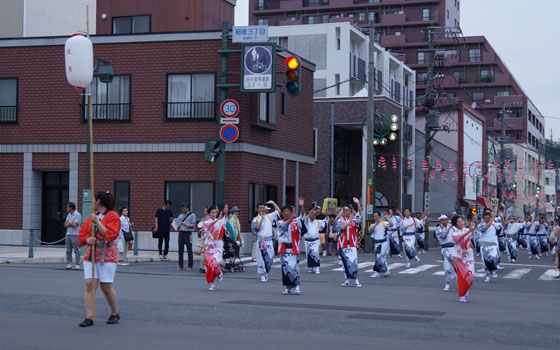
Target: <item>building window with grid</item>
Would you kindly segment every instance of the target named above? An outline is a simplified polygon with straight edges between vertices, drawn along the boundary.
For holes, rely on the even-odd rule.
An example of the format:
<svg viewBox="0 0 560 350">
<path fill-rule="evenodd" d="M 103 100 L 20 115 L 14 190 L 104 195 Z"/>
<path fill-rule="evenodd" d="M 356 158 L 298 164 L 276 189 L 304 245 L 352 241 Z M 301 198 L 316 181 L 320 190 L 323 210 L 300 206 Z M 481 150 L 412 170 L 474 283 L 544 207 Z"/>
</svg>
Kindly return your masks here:
<svg viewBox="0 0 560 350">
<path fill-rule="evenodd" d="M 91 86 L 92 105 L 93 121 L 130 121 L 130 75 L 121 75 L 119 76 L 114 76 L 111 83 L 103 83 L 97 76 L 93 78 Z M 89 115 L 88 106 L 88 101 L 84 99 L 83 118 L 86 121 Z"/>
<path fill-rule="evenodd" d="M 277 125 L 277 97 L 276 93 L 259 93 L 259 122 L 267 123 L 273 125 Z"/>
<path fill-rule="evenodd" d="M 417 56 L 418 60 L 418 64 L 428 64 L 429 53 L 422 51 L 418 51 Z"/>
<path fill-rule="evenodd" d="M 151 19 L 149 15 L 144 15 L 140 16 L 112 17 L 112 34 L 120 34 L 143 33 L 149 33 L 151 30 Z"/>
<path fill-rule="evenodd" d="M 0 123 L 17 123 L 17 111 L 18 89 L 18 80 L 14 78 L 12 79 L 0 79 Z"/>
<path fill-rule="evenodd" d="M 436 11 L 432 8 L 426 8 L 428 9 L 423 9 L 422 14 L 422 21 L 430 21 L 434 20 L 435 12 Z"/>
<path fill-rule="evenodd" d="M 317 24 L 321 23 L 321 16 L 307 16 L 308 24 Z"/>
<path fill-rule="evenodd" d="M 130 214 L 130 181 L 114 181 L 114 188 L 115 206 L 116 210 L 120 210 L 125 207 L 129 209 L 129 216 Z"/>
<path fill-rule="evenodd" d="M 469 62 L 478 62 L 482 61 L 482 56 L 481 49 L 479 48 L 471 48 L 473 49 L 469 49 Z"/>
<path fill-rule="evenodd" d="M 169 120 L 184 120 L 215 119 L 215 74 L 211 73 L 201 73 L 199 74 L 169 74 L 167 77 L 167 89 L 166 118 Z"/>
<path fill-rule="evenodd" d="M 474 92 L 472 95 L 473 100 L 484 100 L 485 96 L 484 92 Z"/>
<path fill-rule="evenodd" d="M 256 216 L 257 212 L 257 205 L 260 201 L 260 184 L 258 183 L 249 183 L 248 204 L 248 220 L 250 223 L 255 216 Z"/>
<path fill-rule="evenodd" d="M 264 19 L 260 18 L 262 19 L 258 19 L 258 25 L 269 25 L 269 19 Z"/>
<path fill-rule="evenodd" d="M 176 216 L 182 211 L 180 206 L 183 202 L 190 206 L 191 211 L 194 212 L 197 218 L 204 218 L 204 208 L 210 203 L 214 203 L 215 198 L 214 187 L 214 183 L 212 182 L 165 181 L 165 199 L 170 200 L 172 204 L 171 209 Z"/>
<path fill-rule="evenodd" d="M 460 83 L 465 83 L 466 81 L 466 76 L 465 71 L 454 71 L 453 74 L 454 78 Z"/>
<path fill-rule="evenodd" d="M 359 13 L 359 20 L 360 22 L 364 22 L 366 17 L 366 14 L 362 12 L 363 13 Z"/>
<path fill-rule="evenodd" d="M 278 202 L 278 186 L 269 184 L 264 184 L 263 187 L 263 201 L 266 202 L 271 200 L 275 202 Z"/>
<path fill-rule="evenodd" d="M 481 69 L 479 78 L 481 82 L 492 82 L 493 80 L 493 72 L 492 68 L 484 68 L 486 69 Z"/>
<path fill-rule="evenodd" d="M 427 85 L 427 73 L 418 73 L 417 71 L 417 84 L 420 85 Z"/>
</svg>

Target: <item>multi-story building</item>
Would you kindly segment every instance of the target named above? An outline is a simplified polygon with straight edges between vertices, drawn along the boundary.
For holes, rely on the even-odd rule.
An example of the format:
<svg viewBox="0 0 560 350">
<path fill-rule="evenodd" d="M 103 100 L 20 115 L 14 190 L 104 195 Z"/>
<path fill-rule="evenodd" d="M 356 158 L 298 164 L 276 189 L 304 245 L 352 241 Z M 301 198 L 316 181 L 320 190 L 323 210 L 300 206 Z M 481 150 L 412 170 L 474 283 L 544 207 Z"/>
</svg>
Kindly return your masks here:
<svg viewBox="0 0 560 350">
<path fill-rule="evenodd" d="M 221 31 L 91 36 L 95 56 L 109 60 L 116 75 L 108 85 L 95 76 L 92 85 L 95 190 L 108 190 L 114 193 L 119 207 L 129 206 L 132 220 L 140 231 L 140 246 L 153 249 L 150 231 L 153 224 L 153 215 L 164 199 L 172 200 L 174 214 L 178 213 L 180 202 L 187 202 L 199 218 L 203 216 L 203 208 L 217 201 L 218 165 L 204 162 L 205 137 L 219 137 L 219 91 Z M 26 244 L 29 230 L 34 228 L 36 237 L 49 243 L 64 237 L 64 219 L 67 201 L 75 202 L 82 212 L 82 191 L 86 185 L 86 160 L 87 100 L 80 91 L 69 85 L 65 77 L 64 44 L 67 37 L 0 39 L 0 144 L 0 244 Z M 227 146 L 224 202 L 240 207 L 242 232 L 251 232 L 249 223 L 255 212 L 257 203 L 271 199 L 280 204 L 297 204 L 298 195 L 311 200 L 313 155 L 313 64 L 302 60 L 300 94 L 296 97 L 287 97 L 284 90 L 262 95 L 230 89 L 227 96 L 240 102 L 239 140 Z M 241 64 L 240 55 L 231 54 L 227 70 L 238 71 Z M 278 71 L 286 70 L 285 59 L 290 53 L 284 52 L 275 57 Z M 239 76 L 229 76 L 228 83 L 236 84 Z"/>
<path fill-rule="evenodd" d="M 49 36 L 70 35 L 77 32 L 87 32 L 88 19 L 89 17 L 89 32 L 94 35 L 96 31 L 96 0 L 59 0 L 55 1 L 35 0 L 5 0 L 0 3 L 0 38 L 19 37 L 32 37 Z"/>
<path fill-rule="evenodd" d="M 352 197 L 362 197 L 365 202 L 367 145 L 363 136 L 363 121 L 367 114 L 367 68 L 369 39 L 348 22 L 322 24 L 269 27 L 269 35 L 276 38 L 279 45 L 317 64 L 314 76 L 315 128 L 316 162 L 313 168 L 313 200 L 320 203 L 324 197 L 336 197 L 342 205 L 351 202 Z M 375 146 L 377 153 L 387 161 L 386 171 L 380 169 L 377 173 L 376 194 L 378 208 L 392 206 L 411 206 L 414 190 L 413 173 L 403 166 L 408 154 L 414 151 L 414 136 L 411 131 L 415 122 L 414 96 L 415 86 L 415 72 L 379 44 L 374 44 L 375 103 L 377 112 L 390 117 L 396 114 L 400 125 L 397 139 L 386 144 Z M 396 163 L 393 168 L 393 158 Z"/>
<path fill-rule="evenodd" d="M 507 142 L 523 143 L 536 150 L 544 139 L 544 118 L 525 93 L 485 37 L 461 37 L 460 32 L 460 0 L 256 0 L 250 0 L 250 24 L 293 25 L 315 23 L 349 22 L 362 29 L 367 31 L 369 20 L 374 20 L 376 29 L 376 36 L 382 46 L 394 52 L 403 54 L 401 59 L 417 72 L 417 96 L 420 103 L 428 85 L 427 68 L 436 55 L 428 51 L 429 27 L 433 27 L 434 49 L 439 51 L 439 59 L 433 71 L 439 78 L 433 82 L 439 96 L 455 97 L 476 108 L 486 118 L 487 132 L 500 132 L 499 112 L 502 107 L 511 110 L 506 121 L 506 130 Z"/>
</svg>

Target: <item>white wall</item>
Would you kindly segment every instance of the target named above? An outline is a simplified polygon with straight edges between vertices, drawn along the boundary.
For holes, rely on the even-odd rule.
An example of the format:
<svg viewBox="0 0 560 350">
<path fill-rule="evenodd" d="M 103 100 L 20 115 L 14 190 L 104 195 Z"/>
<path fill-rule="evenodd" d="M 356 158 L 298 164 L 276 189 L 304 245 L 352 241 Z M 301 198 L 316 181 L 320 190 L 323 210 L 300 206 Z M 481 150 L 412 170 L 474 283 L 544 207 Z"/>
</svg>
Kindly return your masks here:
<svg viewBox="0 0 560 350">
<path fill-rule="evenodd" d="M 463 120 L 464 135 L 463 150 L 464 160 L 467 164 L 467 168 L 472 162 L 482 162 L 482 154 L 484 138 L 483 131 L 483 125 L 480 121 L 465 110 L 464 113 L 464 122 Z M 465 199 L 476 200 L 476 185 L 469 177 L 466 182 L 465 191 Z"/>
<path fill-rule="evenodd" d="M 89 6 L 89 30 L 90 34 L 96 34 L 96 0 L 25 0 L 24 17 L 24 31 L 23 36 L 27 37 L 46 36 L 59 36 L 70 35 L 79 32 L 86 32 L 86 5 Z"/>
</svg>

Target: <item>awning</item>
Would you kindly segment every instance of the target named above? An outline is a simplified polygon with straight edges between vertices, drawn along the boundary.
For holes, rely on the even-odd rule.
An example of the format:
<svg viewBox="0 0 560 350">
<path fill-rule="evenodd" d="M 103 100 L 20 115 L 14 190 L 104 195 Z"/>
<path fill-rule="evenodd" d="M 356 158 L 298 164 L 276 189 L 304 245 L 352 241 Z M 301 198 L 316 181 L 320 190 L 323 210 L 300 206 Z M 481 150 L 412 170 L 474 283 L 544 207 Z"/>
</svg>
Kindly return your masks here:
<svg viewBox="0 0 560 350">
<path fill-rule="evenodd" d="M 477 196 L 477 200 L 479 204 L 486 208 L 492 208 L 492 203 L 490 199 L 485 197 Z"/>
</svg>

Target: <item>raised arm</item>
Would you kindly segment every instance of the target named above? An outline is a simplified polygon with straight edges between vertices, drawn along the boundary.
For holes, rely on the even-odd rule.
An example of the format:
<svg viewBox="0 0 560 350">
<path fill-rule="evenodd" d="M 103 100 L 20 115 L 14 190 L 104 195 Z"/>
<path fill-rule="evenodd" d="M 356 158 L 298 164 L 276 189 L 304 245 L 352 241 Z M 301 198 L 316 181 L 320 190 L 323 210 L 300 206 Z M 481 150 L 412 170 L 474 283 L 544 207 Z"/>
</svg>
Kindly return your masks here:
<svg viewBox="0 0 560 350">
<path fill-rule="evenodd" d="M 281 211 L 279 207 L 274 201 L 270 200 L 266 202 L 266 204 L 270 204 L 273 205 L 274 209 L 280 214 L 281 214 Z"/>
<path fill-rule="evenodd" d="M 362 211 L 362 208 L 358 199 L 359 198 L 353 197 L 353 202 L 357 205 L 358 211 L 361 215 Z"/>
</svg>

